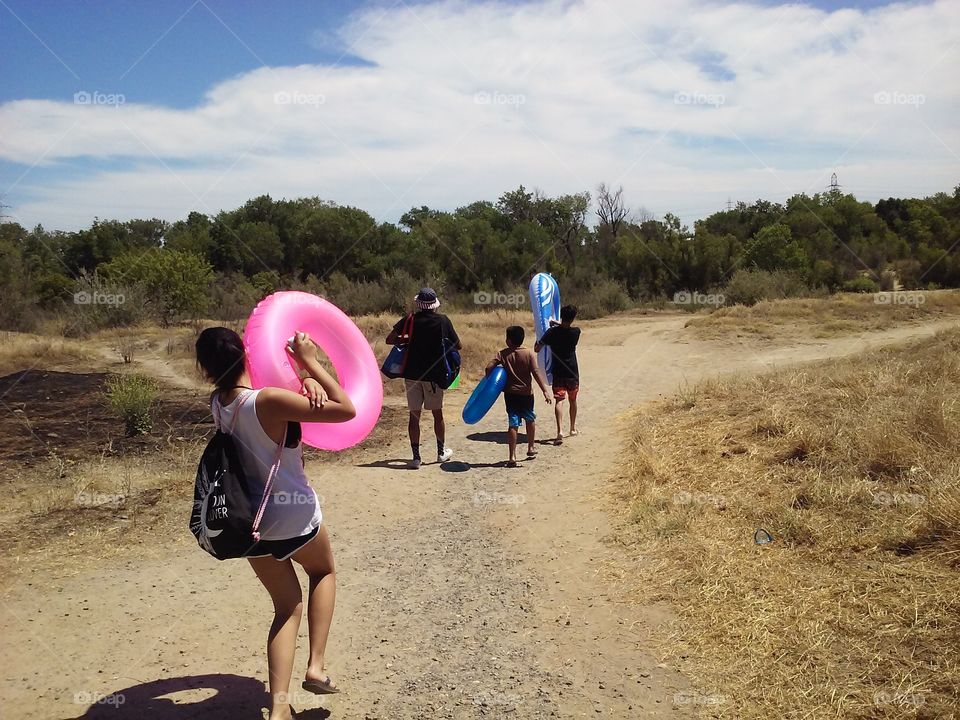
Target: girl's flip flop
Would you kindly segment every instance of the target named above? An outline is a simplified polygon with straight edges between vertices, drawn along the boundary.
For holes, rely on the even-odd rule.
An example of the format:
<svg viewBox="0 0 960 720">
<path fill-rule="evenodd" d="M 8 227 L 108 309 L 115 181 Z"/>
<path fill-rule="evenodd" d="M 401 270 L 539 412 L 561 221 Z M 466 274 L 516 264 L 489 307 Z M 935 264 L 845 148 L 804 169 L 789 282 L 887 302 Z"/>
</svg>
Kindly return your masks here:
<svg viewBox="0 0 960 720">
<path fill-rule="evenodd" d="M 328 676 L 323 680 L 305 680 L 302 684 L 303 689 L 315 694 L 335 694 L 340 692 L 339 688 L 334 686 L 330 677 Z"/>
</svg>

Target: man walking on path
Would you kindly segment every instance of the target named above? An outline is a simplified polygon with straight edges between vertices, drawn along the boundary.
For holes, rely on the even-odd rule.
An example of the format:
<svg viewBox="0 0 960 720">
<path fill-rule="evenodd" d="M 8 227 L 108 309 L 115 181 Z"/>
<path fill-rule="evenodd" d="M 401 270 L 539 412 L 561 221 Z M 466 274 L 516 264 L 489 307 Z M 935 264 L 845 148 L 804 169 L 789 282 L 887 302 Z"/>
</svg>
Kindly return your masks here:
<svg viewBox="0 0 960 720">
<path fill-rule="evenodd" d="M 414 299 L 413 327 L 407 351 L 407 359 L 403 375 L 409 413 L 408 430 L 413 457 L 410 463 L 410 468 L 417 469 L 421 466 L 420 443 L 420 418 L 424 408 L 432 412 L 437 443 L 437 463 L 447 462 L 454 452 L 445 446 L 445 426 L 442 407 L 446 371 L 444 357 L 446 350 L 461 350 L 461 342 L 449 318 L 437 311 L 440 305 L 436 292 L 430 288 L 422 288 Z M 396 323 L 386 339 L 387 344 L 399 344 L 408 317 L 403 317 Z"/>
</svg>

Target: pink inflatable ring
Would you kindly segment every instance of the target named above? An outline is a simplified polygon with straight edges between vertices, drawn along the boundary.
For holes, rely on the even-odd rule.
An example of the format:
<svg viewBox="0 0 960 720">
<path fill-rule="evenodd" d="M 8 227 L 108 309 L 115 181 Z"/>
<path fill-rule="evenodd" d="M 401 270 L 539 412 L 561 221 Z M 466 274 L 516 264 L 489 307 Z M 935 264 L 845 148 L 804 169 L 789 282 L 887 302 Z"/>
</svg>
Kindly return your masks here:
<svg viewBox="0 0 960 720">
<path fill-rule="evenodd" d="M 383 387 L 378 364 L 367 339 L 349 317 L 333 304 L 319 297 L 299 291 L 281 291 L 273 294 L 261 301 L 252 312 L 247 322 L 243 337 L 249 373 L 254 388 L 281 387 L 300 393 L 301 386 L 295 362 L 286 350 L 287 341 L 297 332 L 306 332 L 330 359 L 340 383 L 355 406 L 357 416 L 346 423 L 302 423 L 302 442 L 319 449 L 337 451 L 356 445 L 371 432 L 381 413 L 383 398 Z"/>
</svg>

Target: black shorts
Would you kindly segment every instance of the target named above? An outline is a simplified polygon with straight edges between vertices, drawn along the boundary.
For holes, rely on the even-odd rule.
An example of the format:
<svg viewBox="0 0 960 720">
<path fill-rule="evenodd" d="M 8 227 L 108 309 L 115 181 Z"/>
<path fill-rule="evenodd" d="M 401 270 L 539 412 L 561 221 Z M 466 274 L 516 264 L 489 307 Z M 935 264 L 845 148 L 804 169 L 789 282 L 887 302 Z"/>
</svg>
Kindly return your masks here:
<svg viewBox="0 0 960 720">
<path fill-rule="evenodd" d="M 320 525 L 308 534 L 298 537 L 281 540 L 259 540 L 245 556 L 249 558 L 264 557 L 271 555 L 278 560 L 285 560 L 289 558 L 314 538 L 319 533 Z"/>
</svg>

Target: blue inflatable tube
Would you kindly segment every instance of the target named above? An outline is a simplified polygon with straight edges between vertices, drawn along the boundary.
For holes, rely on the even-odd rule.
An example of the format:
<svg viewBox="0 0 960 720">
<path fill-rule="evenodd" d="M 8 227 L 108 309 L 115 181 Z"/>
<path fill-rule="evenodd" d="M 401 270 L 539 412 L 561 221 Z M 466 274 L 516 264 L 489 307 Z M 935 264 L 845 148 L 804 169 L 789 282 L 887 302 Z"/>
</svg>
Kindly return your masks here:
<svg viewBox="0 0 960 720">
<path fill-rule="evenodd" d="M 476 423 L 485 416 L 506 386 L 507 380 L 506 370 L 501 366 L 497 366 L 476 387 L 462 410 L 462 418 L 464 422 L 471 425 Z"/>
<path fill-rule="evenodd" d="M 561 304 L 559 287 L 554 278 L 548 273 L 539 273 L 532 278 L 529 289 L 530 300 L 533 313 L 536 336 L 538 342 L 550 325 L 550 319 L 559 321 Z M 546 375 L 548 382 L 552 383 L 552 360 L 550 348 L 543 346 L 538 356 L 539 365 Z"/>
</svg>

